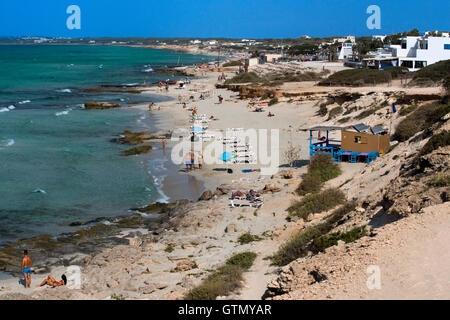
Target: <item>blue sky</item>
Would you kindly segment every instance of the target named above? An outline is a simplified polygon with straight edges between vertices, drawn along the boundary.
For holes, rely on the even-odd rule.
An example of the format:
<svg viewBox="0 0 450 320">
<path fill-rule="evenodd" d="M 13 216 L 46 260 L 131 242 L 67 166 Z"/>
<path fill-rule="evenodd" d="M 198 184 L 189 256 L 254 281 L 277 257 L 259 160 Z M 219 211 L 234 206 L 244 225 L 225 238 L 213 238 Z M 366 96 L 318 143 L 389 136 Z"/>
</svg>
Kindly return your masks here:
<svg viewBox="0 0 450 320">
<path fill-rule="evenodd" d="M 411 29 L 415 27 L 422 31 L 431 30 L 450 30 L 450 0 L 444 0 L 273 0 L 119 0 L 0 0 L 0 36 L 23 36 L 98 37 L 103 36 L 126 37 L 130 36 L 145 37 L 220 37 L 273 38 L 298 37 L 306 34 L 312 36 L 359 35 L 387 34 Z M 68 30 L 66 26 L 67 15 L 66 8 L 73 3 L 81 8 L 81 30 Z M 369 16 L 366 12 L 367 7 L 374 4 L 381 8 L 381 30 L 369 30 L 366 25 L 366 21 Z"/>
</svg>

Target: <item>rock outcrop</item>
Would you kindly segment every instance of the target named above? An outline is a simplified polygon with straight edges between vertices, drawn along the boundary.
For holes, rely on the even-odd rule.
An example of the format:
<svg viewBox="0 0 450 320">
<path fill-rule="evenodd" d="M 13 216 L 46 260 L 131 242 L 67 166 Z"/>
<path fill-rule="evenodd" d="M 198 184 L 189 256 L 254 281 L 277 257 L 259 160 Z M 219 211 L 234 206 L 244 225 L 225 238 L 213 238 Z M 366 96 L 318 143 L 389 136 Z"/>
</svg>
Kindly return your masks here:
<svg viewBox="0 0 450 320">
<path fill-rule="evenodd" d="M 121 105 L 113 102 L 101 101 L 86 101 L 84 104 L 86 110 L 97 109 L 104 109 L 121 108 Z"/>
</svg>

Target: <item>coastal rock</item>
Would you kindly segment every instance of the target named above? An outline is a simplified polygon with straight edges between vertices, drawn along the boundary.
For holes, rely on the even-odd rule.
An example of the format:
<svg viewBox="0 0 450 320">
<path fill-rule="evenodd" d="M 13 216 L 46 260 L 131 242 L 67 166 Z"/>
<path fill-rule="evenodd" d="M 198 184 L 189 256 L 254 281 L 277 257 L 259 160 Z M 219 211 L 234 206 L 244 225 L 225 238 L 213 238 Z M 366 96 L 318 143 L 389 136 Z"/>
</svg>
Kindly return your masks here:
<svg viewBox="0 0 450 320">
<path fill-rule="evenodd" d="M 188 271 L 195 268 L 196 267 L 196 263 L 193 261 L 189 259 L 183 259 L 179 261 L 178 260 L 177 265 L 174 270 L 177 272 L 181 272 Z"/>
<path fill-rule="evenodd" d="M 231 192 L 231 188 L 229 186 L 225 185 L 220 185 L 222 186 L 217 187 L 215 193 L 215 195 L 219 196 L 229 194 Z"/>
<path fill-rule="evenodd" d="M 236 224 L 232 223 L 228 225 L 225 229 L 225 233 L 232 233 L 239 232 L 240 230 L 237 226 Z"/>
<path fill-rule="evenodd" d="M 86 110 L 95 109 L 104 109 L 119 108 L 122 106 L 119 104 L 117 104 L 113 102 L 99 101 L 86 101 L 84 104 Z"/>
<path fill-rule="evenodd" d="M 212 199 L 213 197 L 213 193 L 209 190 L 207 190 L 203 192 L 199 199 L 199 201 L 207 201 Z"/>
<path fill-rule="evenodd" d="M 126 156 L 142 154 L 148 153 L 148 152 L 152 151 L 152 146 L 146 145 L 142 145 L 144 146 L 140 146 L 129 149 L 123 152 L 125 153 L 122 153 Z"/>
<path fill-rule="evenodd" d="M 142 242 L 143 242 L 140 238 L 136 237 L 134 238 L 129 239 L 129 245 L 134 247 L 138 247 L 141 246 Z"/>
<path fill-rule="evenodd" d="M 267 184 L 262 191 L 262 193 L 274 193 L 279 192 L 282 190 L 274 184 L 273 183 L 271 184 Z"/>
<path fill-rule="evenodd" d="M 292 171 L 284 170 L 280 172 L 280 176 L 284 179 L 293 179 L 294 175 L 294 173 Z"/>
</svg>

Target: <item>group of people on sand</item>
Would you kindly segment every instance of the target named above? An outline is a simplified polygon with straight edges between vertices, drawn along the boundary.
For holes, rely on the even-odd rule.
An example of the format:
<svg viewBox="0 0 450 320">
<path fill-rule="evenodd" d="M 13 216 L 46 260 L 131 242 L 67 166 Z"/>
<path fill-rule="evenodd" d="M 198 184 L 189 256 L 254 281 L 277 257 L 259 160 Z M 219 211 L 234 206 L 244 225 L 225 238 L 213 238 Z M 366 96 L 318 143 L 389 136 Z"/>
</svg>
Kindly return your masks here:
<svg viewBox="0 0 450 320">
<path fill-rule="evenodd" d="M 203 167 L 203 156 L 201 153 L 197 154 L 193 152 L 190 152 L 185 155 L 184 159 L 186 166 L 186 172 L 191 172 L 195 169 L 202 169 Z M 196 166 L 197 164 L 197 168 Z"/>
<path fill-rule="evenodd" d="M 28 250 L 24 250 L 24 256 L 22 260 L 21 270 L 24 275 L 25 284 L 25 288 L 31 288 L 31 266 L 32 262 L 30 257 L 28 254 Z M 45 279 L 43 280 L 39 286 L 40 287 L 42 287 L 46 285 L 53 287 L 65 286 L 67 283 L 67 277 L 63 274 L 60 281 L 58 281 L 53 277 L 50 275 Z"/>
</svg>

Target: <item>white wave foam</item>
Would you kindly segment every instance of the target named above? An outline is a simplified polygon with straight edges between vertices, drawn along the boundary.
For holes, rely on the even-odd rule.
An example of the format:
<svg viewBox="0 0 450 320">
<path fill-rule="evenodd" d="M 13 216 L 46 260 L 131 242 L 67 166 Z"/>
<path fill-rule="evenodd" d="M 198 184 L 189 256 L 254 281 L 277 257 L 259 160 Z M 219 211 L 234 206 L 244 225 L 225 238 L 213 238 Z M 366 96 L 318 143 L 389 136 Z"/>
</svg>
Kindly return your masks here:
<svg viewBox="0 0 450 320">
<path fill-rule="evenodd" d="M 6 112 L 10 111 L 10 109 L 5 107 L 4 108 L 0 108 L 0 112 Z"/>
<path fill-rule="evenodd" d="M 56 90 L 57 92 L 64 93 L 70 93 L 73 91 L 70 89 L 62 89 L 60 90 Z"/>
<path fill-rule="evenodd" d="M 56 116 L 66 115 L 70 113 L 69 112 L 72 110 L 70 109 L 68 110 L 67 110 L 55 113 Z"/>
<path fill-rule="evenodd" d="M 47 192 L 45 190 L 41 189 L 38 188 L 38 189 L 33 190 L 32 193 L 36 193 L 47 194 Z"/>
<path fill-rule="evenodd" d="M 4 140 L 0 140 L 0 147 L 8 147 L 14 145 L 15 142 L 14 139 L 6 139 Z"/>
<path fill-rule="evenodd" d="M 32 102 L 29 100 L 26 100 L 18 102 L 18 104 L 26 104 Z"/>
</svg>

